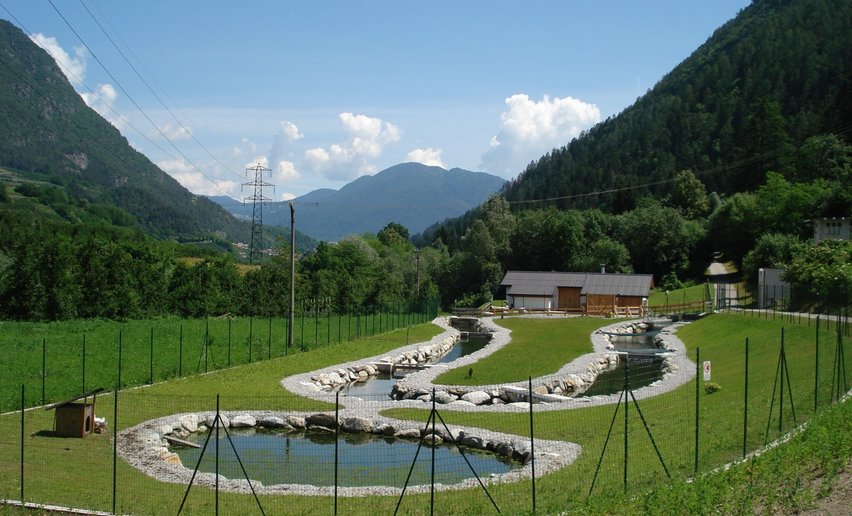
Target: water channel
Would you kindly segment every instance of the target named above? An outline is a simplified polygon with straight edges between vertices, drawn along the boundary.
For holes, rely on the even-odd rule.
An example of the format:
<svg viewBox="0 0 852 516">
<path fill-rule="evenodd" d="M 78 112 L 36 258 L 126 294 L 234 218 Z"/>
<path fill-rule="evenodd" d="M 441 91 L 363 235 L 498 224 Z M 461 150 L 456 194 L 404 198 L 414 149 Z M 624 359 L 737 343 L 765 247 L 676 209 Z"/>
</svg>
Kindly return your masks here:
<svg viewBox="0 0 852 516">
<path fill-rule="evenodd" d="M 408 374 L 418 371 L 418 369 L 400 368 L 395 368 L 393 375 L 389 373 L 381 373 L 363 382 L 354 382 L 346 385 L 341 392 L 347 396 L 364 397 L 389 396 L 395 383 Z M 438 364 L 447 363 L 480 350 L 488 343 L 489 337 L 475 335 L 470 338 L 457 342 L 448 353 L 431 363 Z"/>
<path fill-rule="evenodd" d="M 231 429 L 231 434 L 234 445 L 249 477 L 266 485 L 285 484 L 308 484 L 318 486 L 334 486 L 335 437 L 333 433 L 312 431 L 290 432 Z M 338 452 L 338 486 L 345 487 L 384 486 L 402 488 L 417 451 L 418 442 L 374 435 L 340 433 Z M 435 482 L 453 484 L 474 476 L 455 444 L 445 444 L 435 447 Z M 504 473 L 523 466 L 505 457 L 484 451 L 465 448 L 464 453 L 479 477 Z M 229 479 L 245 478 L 223 431 L 219 443 L 219 473 Z M 431 448 L 424 446 L 420 451 L 409 485 L 426 485 L 430 483 L 431 471 Z M 184 465 L 191 468 L 197 464 L 202 449 L 173 447 Z M 211 437 L 199 469 L 205 472 L 215 472 L 215 438 Z M 207 433 L 190 435 L 186 440 L 202 445 L 207 437 Z"/>
<path fill-rule="evenodd" d="M 627 380 L 630 389 L 637 389 L 651 384 L 662 379 L 664 375 L 663 367 L 664 363 L 664 356 L 652 353 L 659 351 L 652 339 L 659 332 L 649 332 L 645 334 L 613 337 L 611 341 L 616 351 L 626 353 L 626 357 L 622 356 L 618 363 L 614 368 L 600 373 L 590 387 L 577 397 L 587 397 L 599 395 L 608 395 L 618 393 L 625 387 L 625 368 L 628 374 Z"/>
</svg>

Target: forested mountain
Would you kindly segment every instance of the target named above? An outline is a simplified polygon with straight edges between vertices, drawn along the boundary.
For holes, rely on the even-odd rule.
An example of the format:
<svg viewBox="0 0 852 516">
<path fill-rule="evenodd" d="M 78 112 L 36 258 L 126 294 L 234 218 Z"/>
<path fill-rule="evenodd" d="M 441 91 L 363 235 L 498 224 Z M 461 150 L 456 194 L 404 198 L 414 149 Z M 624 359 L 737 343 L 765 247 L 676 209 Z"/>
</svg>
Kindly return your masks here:
<svg viewBox="0 0 852 516">
<path fill-rule="evenodd" d="M 19 29 L 5 20 L 0 20 L 0 166 L 5 167 L 3 182 L 11 186 L 24 182 L 49 185 L 63 192 L 69 204 L 96 204 L 120 209 L 131 215 L 131 224 L 159 237 L 172 237 L 189 240 L 209 239 L 212 234 L 229 241 L 247 241 L 251 232 L 247 224 L 238 221 L 219 206 L 203 197 L 195 196 L 133 148 L 116 128 L 87 106 L 49 55 L 34 43 Z"/>
<path fill-rule="evenodd" d="M 540 158 L 506 187 L 505 196 L 511 201 L 577 196 L 593 192 L 647 185 L 637 189 L 554 201 L 558 207 L 595 207 L 618 213 L 633 208 L 637 197 L 648 194 L 660 195 L 671 192 L 669 181 L 681 170 L 692 169 L 710 191 L 726 194 L 754 189 L 761 184 L 768 169 L 790 176 L 794 151 L 809 136 L 825 133 L 836 133 L 848 139 L 852 115 L 852 3 L 844 0 L 758 0 L 716 31 L 708 41 L 662 79 L 653 89 L 617 116 L 602 122 L 568 145 Z"/>
<path fill-rule="evenodd" d="M 852 210 L 852 25 L 852 2 L 837 0 L 757 0 L 714 33 L 711 38 L 631 106 L 531 164 L 496 197 L 460 217 L 435 225 L 413 239 L 417 245 L 433 245 L 449 254 L 433 273 L 446 302 L 478 303 L 495 294 L 504 270 L 596 270 L 604 263 L 608 270 L 653 273 L 659 285 L 675 287 L 682 281 L 701 280 L 706 265 L 717 252 L 740 268 L 750 282 L 759 267 L 790 267 L 789 280 L 806 294 L 798 299 L 825 299 L 828 291 L 836 303 L 852 285 L 849 243 L 814 246 L 810 243 L 815 217 L 849 217 Z"/>
<path fill-rule="evenodd" d="M 413 233 L 423 231 L 428 225 L 463 213 L 484 201 L 503 186 L 505 181 L 497 176 L 455 168 L 450 170 L 418 163 L 404 163 L 389 168 L 371 176 L 362 176 L 338 190 L 320 189 L 294 199 L 297 209 L 297 230 L 322 241 L 338 241 L 349 235 L 377 232 L 391 222 L 399 223 Z M 290 217 L 288 203 L 267 203 L 263 208 L 264 224 L 289 225 Z M 233 214 L 251 219 L 252 206 L 234 202 L 230 199 L 213 198 Z"/>
</svg>

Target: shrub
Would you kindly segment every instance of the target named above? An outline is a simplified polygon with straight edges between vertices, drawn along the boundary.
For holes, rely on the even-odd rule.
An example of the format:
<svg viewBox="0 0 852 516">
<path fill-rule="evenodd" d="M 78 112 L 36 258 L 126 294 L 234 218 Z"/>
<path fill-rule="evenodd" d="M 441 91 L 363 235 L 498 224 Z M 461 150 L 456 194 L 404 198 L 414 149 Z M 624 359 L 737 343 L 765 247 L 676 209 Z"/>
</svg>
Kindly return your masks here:
<svg viewBox="0 0 852 516">
<path fill-rule="evenodd" d="M 721 386 L 717 383 L 713 382 L 705 382 L 704 389 L 707 394 L 711 394 L 717 392 L 721 390 Z"/>
</svg>

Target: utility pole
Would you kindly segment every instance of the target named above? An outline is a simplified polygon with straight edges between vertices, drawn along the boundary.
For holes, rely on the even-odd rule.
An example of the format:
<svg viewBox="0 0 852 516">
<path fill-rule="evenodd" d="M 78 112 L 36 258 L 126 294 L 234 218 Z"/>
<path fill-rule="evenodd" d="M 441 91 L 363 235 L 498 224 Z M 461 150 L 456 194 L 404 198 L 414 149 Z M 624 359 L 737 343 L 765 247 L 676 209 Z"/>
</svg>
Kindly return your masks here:
<svg viewBox="0 0 852 516">
<path fill-rule="evenodd" d="M 416 298 L 419 299 L 420 293 L 420 254 L 421 250 L 417 248 L 416 253 Z"/>
<path fill-rule="evenodd" d="M 295 283 L 295 226 L 294 207 L 293 202 L 289 202 L 290 216 L 290 241 L 291 245 L 290 262 L 290 300 L 289 313 L 288 336 L 287 345 L 288 349 L 293 345 L 294 328 Z"/>
<path fill-rule="evenodd" d="M 247 177 L 252 172 L 255 174 L 253 180 L 243 184 L 242 187 L 253 187 L 253 192 L 251 196 L 244 198 L 244 202 L 250 200 L 253 205 L 252 215 L 251 238 L 249 248 L 249 263 L 255 263 L 255 257 L 258 262 L 262 261 L 263 244 L 262 231 L 262 211 L 263 203 L 272 200 L 263 195 L 263 187 L 274 187 L 274 185 L 263 181 L 262 177 L 264 172 L 271 174 L 271 169 L 264 167 L 259 163 L 253 167 L 245 169 Z"/>
</svg>

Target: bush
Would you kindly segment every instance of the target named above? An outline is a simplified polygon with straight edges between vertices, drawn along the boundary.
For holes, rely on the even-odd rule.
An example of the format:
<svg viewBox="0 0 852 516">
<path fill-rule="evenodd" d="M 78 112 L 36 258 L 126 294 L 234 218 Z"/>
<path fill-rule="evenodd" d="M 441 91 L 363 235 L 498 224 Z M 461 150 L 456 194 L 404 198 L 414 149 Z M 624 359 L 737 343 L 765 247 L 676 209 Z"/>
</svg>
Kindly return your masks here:
<svg viewBox="0 0 852 516">
<path fill-rule="evenodd" d="M 721 386 L 717 383 L 713 382 L 705 382 L 704 389 L 707 394 L 711 394 L 717 392 L 721 390 Z"/>
</svg>

